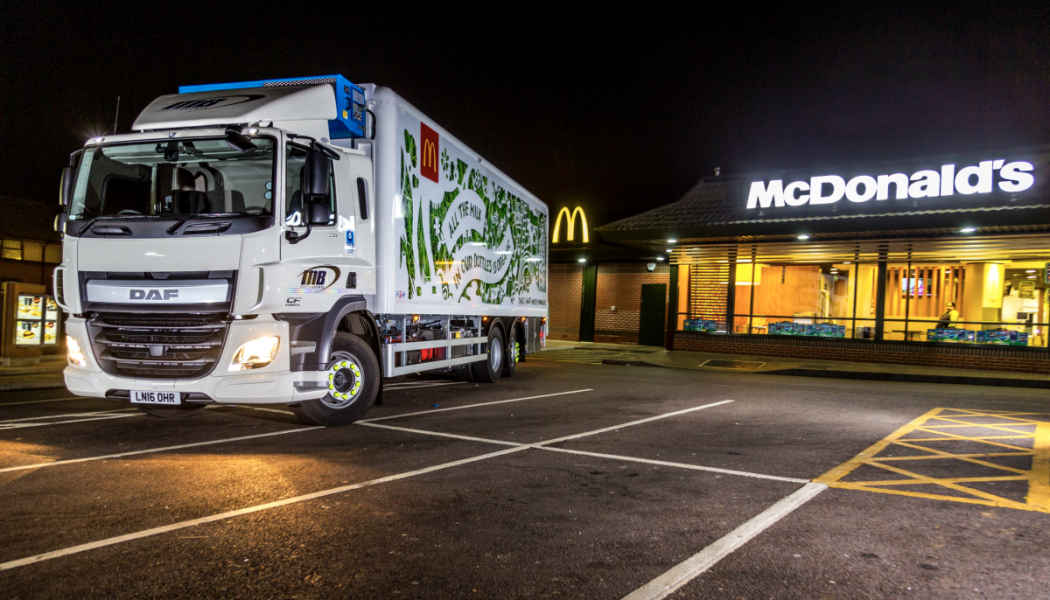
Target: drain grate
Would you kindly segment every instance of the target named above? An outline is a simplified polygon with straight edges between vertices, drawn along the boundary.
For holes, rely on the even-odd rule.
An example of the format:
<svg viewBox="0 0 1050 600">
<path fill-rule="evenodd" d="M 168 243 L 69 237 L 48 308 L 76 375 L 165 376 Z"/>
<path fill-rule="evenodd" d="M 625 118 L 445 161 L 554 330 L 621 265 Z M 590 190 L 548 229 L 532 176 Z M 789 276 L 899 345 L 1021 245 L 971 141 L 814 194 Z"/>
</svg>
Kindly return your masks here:
<svg viewBox="0 0 1050 600">
<path fill-rule="evenodd" d="M 725 360 L 713 359 L 699 365 L 703 367 L 722 368 L 726 369 L 749 370 L 756 370 L 762 367 L 766 363 L 762 362 L 757 362 L 733 360 Z"/>
</svg>

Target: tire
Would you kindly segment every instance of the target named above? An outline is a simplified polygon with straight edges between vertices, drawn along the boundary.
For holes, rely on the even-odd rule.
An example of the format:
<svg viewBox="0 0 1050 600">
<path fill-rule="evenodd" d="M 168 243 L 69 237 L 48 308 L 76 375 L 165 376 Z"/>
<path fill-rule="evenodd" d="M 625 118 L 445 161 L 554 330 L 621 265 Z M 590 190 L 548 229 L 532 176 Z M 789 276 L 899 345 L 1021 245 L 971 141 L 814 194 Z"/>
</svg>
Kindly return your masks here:
<svg viewBox="0 0 1050 600">
<path fill-rule="evenodd" d="M 519 329 L 517 325 L 512 325 L 510 329 L 509 339 L 505 351 L 503 370 L 503 376 L 510 377 L 514 375 L 521 350 Z"/>
<path fill-rule="evenodd" d="M 290 407 L 303 423 L 328 427 L 346 426 L 361 418 L 375 402 L 381 381 L 378 361 L 372 349 L 362 338 L 345 332 L 338 332 L 331 343 L 330 360 L 327 367 L 329 392 L 324 398 L 306 401 Z"/>
<path fill-rule="evenodd" d="M 200 414 L 206 406 L 202 405 L 165 406 L 161 405 L 146 405 L 138 404 L 137 408 L 148 415 L 158 418 L 173 419 L 184 418 Z"/>
<path fill-rule="evenodd" d="M 503 332 L 499 327 L 493 326 L 490 330 L 487 344 L 488 352 L 488 360 L 480 361 L 470 364 L 476 382 L 489 383 L 496 383 L 500 378 L 503 372 L 505 349 Z"/>
</svg>

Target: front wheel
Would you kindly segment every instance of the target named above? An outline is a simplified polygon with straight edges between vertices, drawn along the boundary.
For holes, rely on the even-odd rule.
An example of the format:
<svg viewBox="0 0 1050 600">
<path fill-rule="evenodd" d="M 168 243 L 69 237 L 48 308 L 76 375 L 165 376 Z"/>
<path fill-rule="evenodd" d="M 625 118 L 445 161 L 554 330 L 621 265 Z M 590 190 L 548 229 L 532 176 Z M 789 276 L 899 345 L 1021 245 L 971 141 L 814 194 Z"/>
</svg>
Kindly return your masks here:
<svg viewBox="0 0 1050 600">
<path fill-rule="evenodd" d="M 319 399 L 306 401 L 290 407 L 299 419 L 309 424 L 330 427 L 349 425 L 363 416 L 373 404 L 377 396 L 380 383 L 380 374 L 378 362 L 372 350 L 363 339 L 348 333 L 340 332 L 335 335 L 331 347 L 330 359 L 326 373 L 329 394 Z"/>
<path fill-rule="evenodd" d="M 488 338 L 487 349 L 488 359 L 472 363 L 471 368 L 475 381 L 487 383 L 496 383 L 500 378 L 503 372 L 505 350 L 503 332 L 497 327 L 493 326 L 490 330 Z"/>
</svg>

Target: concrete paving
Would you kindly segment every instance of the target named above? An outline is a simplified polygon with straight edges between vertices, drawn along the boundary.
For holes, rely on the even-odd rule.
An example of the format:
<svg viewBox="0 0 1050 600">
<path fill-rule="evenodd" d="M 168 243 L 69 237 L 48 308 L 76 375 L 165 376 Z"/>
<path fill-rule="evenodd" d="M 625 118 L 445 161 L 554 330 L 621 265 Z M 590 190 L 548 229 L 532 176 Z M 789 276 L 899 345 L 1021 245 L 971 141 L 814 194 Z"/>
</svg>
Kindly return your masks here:
<svg viewBox="0 0 1050 600">
<path fill-rule="evenodd" d="M 338 429 L 307 428 L 282 408 L 215 407 L 189 419 L 165 420 L 144 416 L 124 402 L 73 398 L 60 389 L 0 393 L 0 589 L 4 598 L 132 598 L 165 597 L 244 598 L 705 598 L 1047 598 L 1050 496 L 1042 506 L 1039 470 L 1050 463 L 1050 392 L 1044 390 L 822 379 L 710 370 L 586 364 L 545 352 L 522 363 L 513 379 L 482 386 L 436 376 L 399 378 L 360 424 Z M 1021 429 L 1011 469 L 1034 474 L 1022 508 L 1003 508 L 993 499 L 1010 494 L 1016 482 L 981 488 L 979 502 L 869 492 L 810 483 L 937 408 L 1025 413 L 1034 426 Z M 936 466 L 945 477 L 966 478 L 974 462 Z M 976 443 L 967 421 L 958 430 L 968 445 Z"/>
</svg>

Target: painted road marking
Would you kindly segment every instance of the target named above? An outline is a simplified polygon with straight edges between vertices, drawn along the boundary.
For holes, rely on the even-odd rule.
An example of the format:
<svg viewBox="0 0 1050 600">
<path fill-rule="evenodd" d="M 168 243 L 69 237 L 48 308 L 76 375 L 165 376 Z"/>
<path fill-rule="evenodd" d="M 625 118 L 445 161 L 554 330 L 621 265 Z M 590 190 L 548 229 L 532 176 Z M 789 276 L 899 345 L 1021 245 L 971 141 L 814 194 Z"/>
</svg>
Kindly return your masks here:
<svg viewBox="0 0 1050 600">
<path fill-rule="evenodd" d="M 1050 513 L 1050 413 L 1045 413 L 935 408 L 816 480 L 832 487 L 1018 509 Z M 973 486 L 980 483 L 1027 481 L 1028 493 L 1022 501 L 1001 496 Z M 947 477 L 934 477 L 921 474 L 923 463 L 931 460 L 948 461 L 955 473 Z M 888 477 L 872 480 L 847 480 L 853 472 L 864 466 L 877 468 L 887 473 Z M 993 460 L 1006 457 L 1031 457 L 1031 469 L 1025 469 L 1003 465 Z M 921 492 L 903 489 L 910 486 L 940 487 L 965 496 Z M 963 453 L 949 452 L 944 446 L 966 442 L 970 451 Z M 898 453 L 905 449 L 910 452 L 905 455 L 883 455 L 883 451 Z M 1021 446 L 1030 439 L 1032 447 Z M 972 450 L 986 447 L 986 453 Z M 966 430 L 973 435 L 957 433 Z"/>
<path fill-rule="evenodd" d="M 0 431 L 3 431 L 16 429 L 34 427 L 40 427 L 58 425 L 78 423 L 103 420 L 112 420 L 124 418 L 128 418 L 145 416 L 145 412 L 138 414 L 111 414 L 82 419 L 77 419 L 57 422 L 37 423 L 16 423 L 0 425 Z"/>
<path fill-rule="evenodd" d="M 0 422 L 0 427 L 9 423 L 21 423 L 27 421 L 73 417 L 78 417 L 99 415 L 113 413 L 134 411 L 138 409 L 114 409 L 116 410 L 98 411 L 75 413 L 70 413 L 58 415 L 53 415 L 4 420 Z"/>
<path fill-rule="evenodd" d="M 495 452 L 441 464 L 416 470 L 294 497 L 199 518 L 101 540 L 11 561 L 0 563 L 0 571 L 8 570 L 74 554 L 195 526 L 280 507 L 389 482 L 429 473 L 520 451 L 526 447 L 514 447 Z"/>
<path fill-rule="evenodd" d="M 113 454 L 64 460 L 5 468 L 0 469 L 0 473 L 32 469 L 115 458 L 122 458 L 137 455 L 163 452 L 195 447 L 213 445 L 260 438 L 302 432 L 325 428 L 318 426 L 275 432 L 200 442 L 157 448 L 125 452 Z"/>
<path fill-rule="evenodd" d="M 59 402 L 63 402 L 75 400 L 105 400 L 105 398 L 74 397 L 73 397 L 69 398 L 51 399 L 29 401 L 25 401 L 5 403 L 0 403 L 0 407 L 9 406 L 33 404 Z"/>
<path fill-rule="evenodd" d="M 586 433 L 533 444 L 518 445 L 498 451 L 416 470 L 294 497 L 259 505 L 226 512 L 96 541 L 67 548 L 0 563 L 0 571 L 12 569 L 112 545 L 144 538 L 168 532 L 306 501 L 424 474 L 505 455 L 533 448 L 565 439 L 595 434 L 632 425 L 725 404 L 730 400 L 631 422 L 615 428 L 605 428 Z M 393 429 L 392 425 L 382 427 Z"/>
<path fill-rule="evenodd" d="M 444 408 L 393 415 L 358 421 L 357 424 L 362 424 L 391 419 L 428 414 L 458 410 L 494 405 L 550 397 L 593 391 L 593 389 L 578 390 L 527 397 L 482 403 L 454 407 Z"/>
<path fill-rule="evenodd" d="M 731 553 L 810 500 L 828 487 L 824 484 L 810 482 L 699 552 L 625 597 L 623 600 L 660 600 L 672 594 L 684 585 L 709 569 Z"/>
<path fill-rule="evenodd" d="M 649 459 L 590 452 L 560 448 L 543 447 L 544 450 L 608 459 L 621 460 L 669 467 L 703 471 L 723 474 L 802 484 L 809 483 L 809 480 L 741 471 L 710 467 L 691 464 L 662 461 Z"/>
</svg>

